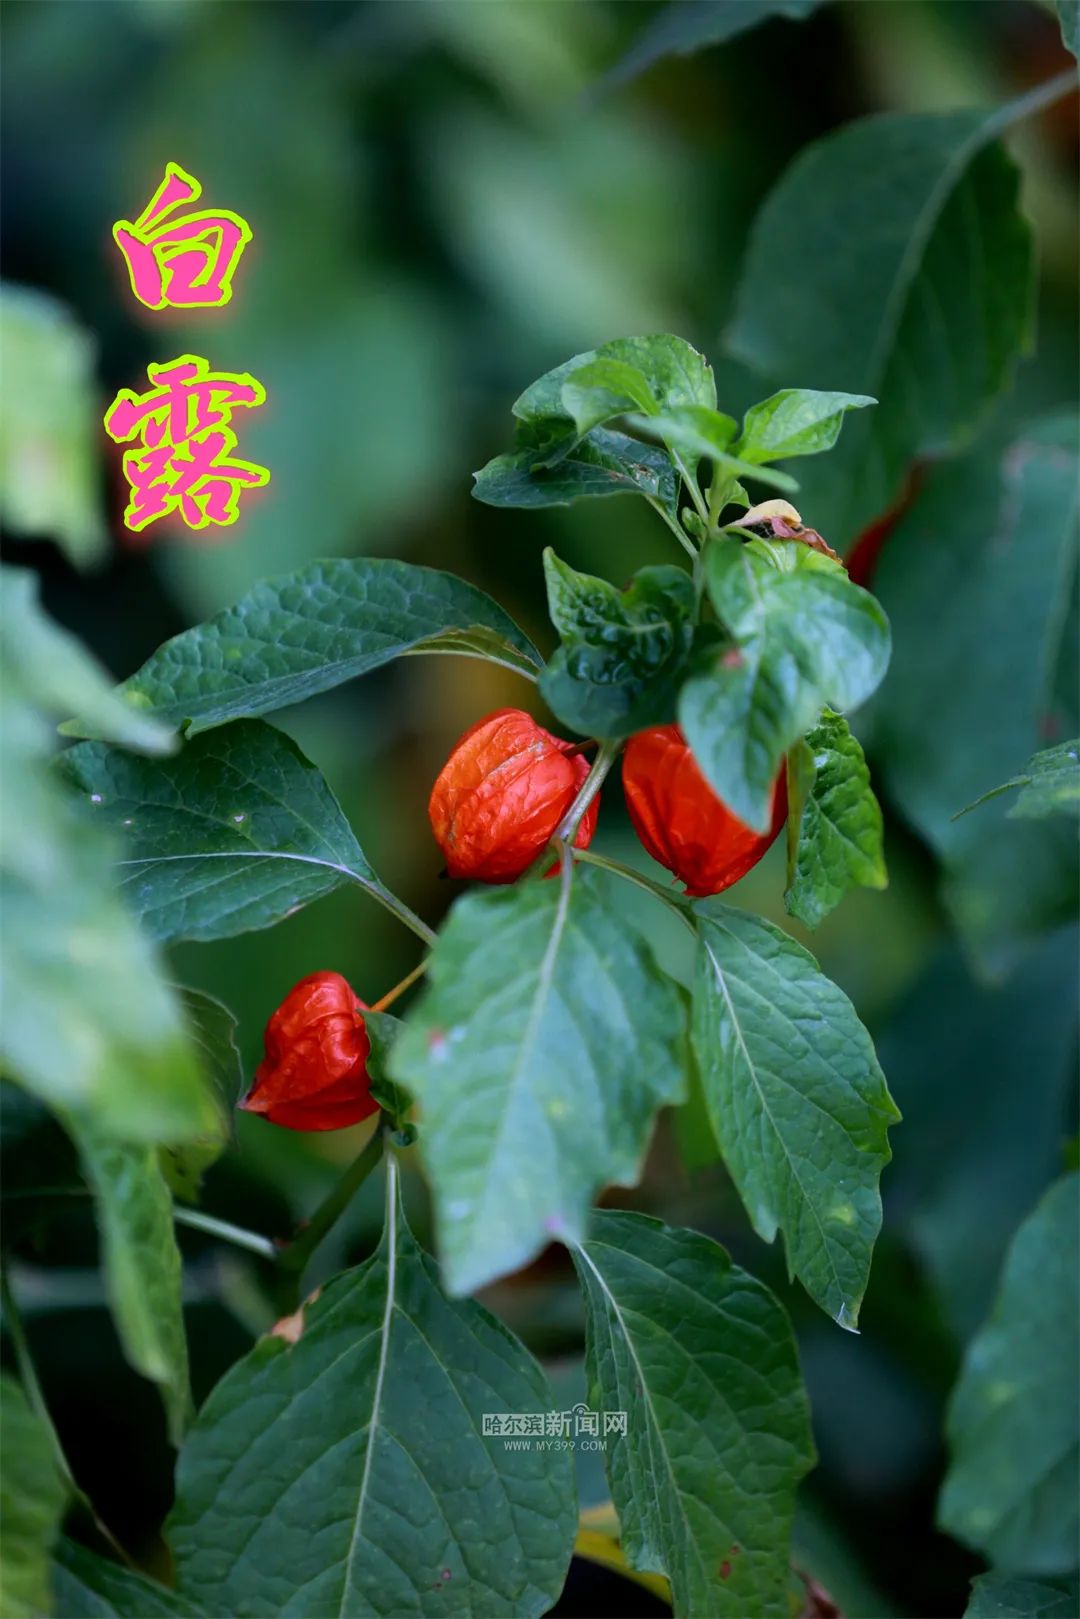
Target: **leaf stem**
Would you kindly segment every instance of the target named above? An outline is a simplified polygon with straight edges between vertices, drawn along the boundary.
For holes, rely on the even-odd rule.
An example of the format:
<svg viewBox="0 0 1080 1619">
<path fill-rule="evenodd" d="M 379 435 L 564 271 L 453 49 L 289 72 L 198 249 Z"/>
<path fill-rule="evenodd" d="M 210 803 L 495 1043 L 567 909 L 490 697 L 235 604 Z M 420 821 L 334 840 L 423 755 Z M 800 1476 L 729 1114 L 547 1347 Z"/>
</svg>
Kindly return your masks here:
<svg viewBox="0 0 1080 1619">
<path fill-rule="evenodd" d="M 696 932 L 688 914 L 686 901 L 667 891 L 661 884 L 628 866 L 588 849 L 574 848 L 573 853 L 575 859 L 608 871 L 639 887 L 659 900 L 678 915 L 692 932 Z"/>
<path fill-rule="evenodd" d="M 99 1516 L 89 1497 L 76 1481 L 46 1403 L 20 1315 L 10 1284 L 7 1267 L 0 1269 L 0 1304 L 2 1308 L 4 1325 L 11 1341 L 17 1367 L 27 1400 L 47 1435 L 56 1465 L 74 1500 L 88 1515 L 103 1538 L 128 1568 L 135 1568 L 132 1559 Z"/>
<path fill-rule="evenodd" d="M 380 884 L 376 884 L 374 888 L 364 883 L 365 890 L 370 893 L 392 914 L 407 927 L 430 948 L 435 943 L 436 933 L 402 901 Z"/>
<path fill-rule="evenodd" d="M 425 956 L 403 979 L 374 1003 L 370 1009 L 373 1012 L 380 1013 L 384 1011 L 391 1005 L 414 983 L 422 976 L 427 969 L 430 957 Z"/>
<path fill-rule="evenodd" d="M 707 526 L 709 521 L 709 512 L 697 482 L 691 475 L 680 453 L 672 449 L 670 453 L 700 518 Z"/>
<path fill-rule="evenodd" d="M 602 742 L 599 747 L 597 754 L 575 800 L 556 833 L 556 841 L 571 843 L 590 804 L 595 797 L 621 750 L 622 742 Z"/>
<path fill-rule="evenodd" d="M 294 1290 L 298 1303 L 302 1274 L 316 1249 L 344 1211 L 361 1185 L 382 1160 L 384 1147 L 384 1133 L 381 1125 L 360 1154 L 346 1170 L 294 1239 L 279 1255 L 279 1264 L 282 1271 L 294 1280 Z"/>
<path fill-rule="evenodd" d="M 651 497 L 647 497 L 648 501 L 675 536 L 682 547 L 692 559 L 696 561 L 697 555 L 697 549 L 676 519 L 672 518 L 661 503 Z"/>
<path fill-rule="evenodd" d="M 173 1216 L 176 1223 L 221 1239 L 266 1259 L 276 1261 L 281 1251 L 272 1239 L 250 1231 L 196 1209 L 174 1206 Z"/>
</svg>

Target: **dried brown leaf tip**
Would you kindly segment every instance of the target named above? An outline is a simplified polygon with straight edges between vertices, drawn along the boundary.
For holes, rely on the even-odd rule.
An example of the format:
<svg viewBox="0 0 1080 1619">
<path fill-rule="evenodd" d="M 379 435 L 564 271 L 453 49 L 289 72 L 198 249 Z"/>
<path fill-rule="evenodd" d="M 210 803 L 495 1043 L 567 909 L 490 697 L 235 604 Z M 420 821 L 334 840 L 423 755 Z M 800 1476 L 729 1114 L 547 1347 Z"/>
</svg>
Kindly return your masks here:
<svg viewBox="0 0 1080 1619">
<path fill-rule="evenodd" d="M 302 1335 L 305 1323 L 305 1309 L 316 1302 L 321 1292 L 321 1288 L 317 1288 L 296 1311 L 279 1319 L 270 1330 L 270 1336 L 279 1337 L 291 1346 L 296 1344 Z"/>
<path fill-rule="evenodd" d="M 802 1570 L 794 1570 L 803 1583 L 806 1591 L 805 1602 L 799 1619 L 843 1619 L 842 1611 L 823 1586 Z"/>
<path fill-rule="evenodd" d="M 741 529 L 748 530 L 765 538 L 779 538 L 796 540 L 837 561 L 842 560 L 817 531 L 804 525 L 798 511 L 788 502 L 774 498 L 748 510 L 738 525 Z"/>
</svg>

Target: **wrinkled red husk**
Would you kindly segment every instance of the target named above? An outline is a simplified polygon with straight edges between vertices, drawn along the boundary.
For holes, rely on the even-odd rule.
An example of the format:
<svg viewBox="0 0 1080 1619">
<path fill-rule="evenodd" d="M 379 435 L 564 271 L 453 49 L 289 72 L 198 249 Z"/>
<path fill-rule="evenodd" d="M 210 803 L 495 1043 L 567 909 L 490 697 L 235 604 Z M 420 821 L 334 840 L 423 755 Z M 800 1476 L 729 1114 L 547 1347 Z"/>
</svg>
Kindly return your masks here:
<svg viewBox="0 0 1080 1619">
<path fill-rule="evenodd" d="M 630 819 L 639 838 L 650 855 L 683 882 L 688 897 L 716 895 L 734 884 L 762 858 L 781 830 L 787 815 L 786 771 L 782 766 L 773 787 L 770 830 L 763 834 L 748 827 L 726 807 L 705 780 L 678 726 L 668 725 L 639 732 L 628 742 L 623 761 L 623 783 Z"/>
<path fill-rule="evenodd" d="M 325 971 L 312 974 L 297 983 L 269 1019 L 264 1035 L 265 1057 L 257 1068 L 253 1085 L 239 1106 L 288 1129 L 318 1131 L 348 1127 L 378 1111 L 378 1104 L 371 1095 L 366 1063 L 371 1049 L 362 1014 L 366 1009 L 341 974 Z"/>
<path fill-rule="evenodd" d="M 589 773 L 589 762 L 573 749 L 576 745 L 555 737 L 522 710 L 502 709 L 477 722 L 460 738 L 435 783 L 429 803 L 429 817 L 449 875 L 494 884 L 510 883 L 523 874 L 549 843 Z M 593 798 L 574 838 L 575 847 L 588 847 L 595 830 L 600 800 Z"/>
</svg>

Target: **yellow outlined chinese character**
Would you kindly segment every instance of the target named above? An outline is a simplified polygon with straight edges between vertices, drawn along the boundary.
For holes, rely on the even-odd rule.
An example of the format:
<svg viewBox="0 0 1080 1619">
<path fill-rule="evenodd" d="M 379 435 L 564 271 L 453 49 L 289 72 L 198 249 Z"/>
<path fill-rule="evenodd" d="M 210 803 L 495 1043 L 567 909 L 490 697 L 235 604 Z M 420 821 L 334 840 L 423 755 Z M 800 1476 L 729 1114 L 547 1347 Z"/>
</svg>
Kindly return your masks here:
<svg viewBox="0 0 1080 1619">
<path fill-rule="evenodd" d="M 135 222 L 120 220 L 113 225 L 113 235 L 126 260 L 132 289 L 137 299 L 150 309 L 216 307 L 227 304 L 232 296 L 231 277 L 253 233 L 245 220 L 230 209 L 204 210 L 169 217 L 186 202 L 197 202 L 202 194 L 201 183 L 176 163 L 168 162 L 163 180 L 149 203 Z"/>
<path fill-rule="evenodd" d="M 136 533 L 158 519 L 176 512 L 190 529 L 202 529 L 211 524 L 227 526 L 237 519 L 240 493 L 246 488 L 263 487 L 270 479 L 269 469 L 233 457 L 238 439 L 228 426 L 234 408 L 256 408 L 265 402 L 265 389 L 251 375 L 210 371 L 207 360 L 187 353 L 169 362 L 147 366 L 148 377 L 155 386 L 140 396 L 130 389 L 120 389 L 106 414 L 104 425 L 109 436 L 118 444 L 140 439 L 141 445 L 124 453 L 123 470 L 132 491 L 123 520 Z"/>
</svg>

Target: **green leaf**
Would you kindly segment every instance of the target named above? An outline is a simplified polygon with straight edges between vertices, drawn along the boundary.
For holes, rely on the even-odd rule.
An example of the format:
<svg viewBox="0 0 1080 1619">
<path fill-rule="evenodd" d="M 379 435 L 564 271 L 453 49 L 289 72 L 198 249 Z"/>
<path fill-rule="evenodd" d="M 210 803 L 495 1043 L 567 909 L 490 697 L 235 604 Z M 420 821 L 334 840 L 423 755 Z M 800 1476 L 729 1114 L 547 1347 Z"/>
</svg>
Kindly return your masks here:
<svg viewBox="0 0 1080 1619">
<path fill-rule="evenodd" d="M 796 1484 L 814 1463 L 808 1408 L 791 1327 L 781 1305 L 763 1284 L 733 1265 L 725 1251 L 707 1237 L 641 1215 L 621 1212 L 595 1215 L 590 1235 L 574 1255 L 586 1302 L 589 1403 L 594 1410 L 626 1413 L 626 1433 L 612 1435 L 603 1457 L 626 1556 L 633 1568 L 664 1574 L 671 1581 L 675 1613 L 688 1619 L 788 1619 L 789 1548 Z"/>
<path fill-rule="evenodd" d="M 691 464 L 706 456 L 734 480 L 740 477 L 751 478 L 786 493 L 793 493 L 800 486 L 793 477 L 777 469 L 765 468 L 739 457 L 730 448 L 738 430 L 733 418 L 702 406 L 685 406 L 667 410 L 663 414 L 650 417 L 630 416 L 627 421 L 638 430 L 658 436 L 673 453 L 685 457 Z"/>
<path fill-rule="evenodd" d="M 1074 57 L 1080 57 L 1080 0 L 1055 0 L 1063 41 Z"/>
<path fill-rule="evenodd" d="M 783 1232 L 789 1268 L 819 1305 L 845 1327 L 854 1329 L 868 1277 L 872 1248 L 881 1224 L 880 1173 L 891 1157 L 886 1129 L 899 1118 L 867 1034 L 848 998 L 821 973 L 811 954 L 762 918 L 713 903 L 694 906 L 700 942 L 691 1032 L 714 1131 L 755 1230 L 767 1243 Z"/>
<path fill-rule="evenodd" d="M 1017 800 L 1009 811 L 1010 819 L 1043 819 L 1052 815 L 1068 815 L 1074 818 L 1080 811 L 1080 738 L 1037 753 L 1031 759 Z"/>
<path fill-rule="evenodd" d="M 237 1019 L 222 1003 L 203 991 L 181 987 L 177 991 L 190 1037 L 208 1084 L 221 1103 L 224 1115 L 217 1128 L 196 1141 L 159 1148 L 158 1157 L 162 1172 L 173 1195 L 189 1202 L 197 1201 L 202 1177 L 208 1167 L 218 1159 L 229 1138 L 223 1117 L 230 1116 L 243 1087 L 243 1066 L 236 1040 Z"/>
<path fill-rule="evenodd" d="M 865 701 L 882 679 L 890 657 L 889 624 L 875 598 L 849 580 L 841 565 L 797 542 L 783 542 L 778 565 L 760 543 L 725 539 L 711 545 L 705 555 L 705 579 L 718 616 L 736 645 L 712 651 L 681 689 L 678 717 L 700 767 L 719 796 L 741 820 L 763 832 L 769 824 L 772 785 L 787 749 L 816 722 L 824 704 L 845 711 Z"/>
<path fill-rule="evenodd" d="M 394 903 L 370 867 L 326 781 L 288 736 L 262 721 L 240 721 L 190 741 L 170 760 L 147 761 L 99 743 L 81 743 L 62 756 L 61 771 L 85 798 L 95 816 L 121 837 L 124 847 L 118 870 L 124 898 L 150 937 L 166 940 L 223 938 L 269 926 L 344 883 L 355 882 L 380 901 Z"/>
<path fill-rule="evenodd" d="M 571 358 L 533 383 L 513 404 L 513 414 L 523 426 L 518 429 L 519 447 L 534 449 L 534 466 L 554 467 L 571 451 L 585 434 L 575 423 L 575 413 L 580 409 L 592 428 L 603 420 L 636 409 L 631 396 L 600 385 L 591 399 L 576 396 L 573 385 L 579 376 L 604 376 L 618 387 L 633 387 L 648 416 L 684 406 L 703 406 L 715 414 L 716 394 L 712 370 L 700 353 L 682 339 L 667 333 L 637 338 L 618 339 Z M 567 383 L 572 384 L 569 397 L 563 396 Z"/>
<path fill-rule="evenodd" d="M 512 407 L 514 416 L 525 423 L 567 416 L 563 399 L 563 387 L 571 376 L 598 361 L 614 361 L 637 370 L 643 378 L 653 400 L 659 408 L 684 404 L 700 404 L 715 409 L 716 395 L 712 369 L 702 355 L 683 339 L 670 333 L 617 339 L 573 357 L 540 378 L 521 394 Z"/>
<path fill-rule="evenodd" d="M 640 569 L 624 593 L 602 579 L 574 571 L 548 548 L 544 554 L 549 611 L 562 642 L 540 679 L 540 692 L 559 721 L 586 736 L 618 739 L 646 726 L 673 720 L 677 687 L 691 645 L 698 598 L 688 573 L 671 565 Z"/>
<path fill-rule="evenodd" d="M 99 465 L 100 408 L 94 374 L 94 342 L 63 305 L 36 291 L 6 283 L 0 290 L 0 349 L 4 356 L 5 385 L 0 396 L 0 517 L 12 535 L 55 539 L 76 567 L 97 562 L 107 548 L 108 532 L 102 508 Z"/>
<path fill-rule="evenodd" d="M 111 844 L 75 805 L 47 766 L 54 738 L 44 712 L 69 709 L 80 692 L 89 695 L 104 728 L 131 743 L 159 747 L 169 734 L 112 696 L 97 670 L 79 648 L 38 613 L 27 576 L 5 571 L 0 636 L 3 708 L 0 717 L 0 766 L 3 775 L 5 836 L 0 862 L 4 926 L 0 933 L 3 987 L 2 1054 L 6 1071 L 46 1103 L 76 1112 L 84 1121 L 122 1139 L 165 1142 L 195 1138 L 218 1127 L 218 1111 L 202 1081 L 175 998 L 162 980 L 154 954 L 110 886 Z"/>
<path fill-rule="evenodd" d="M 853 886 L 881 889 L 888 885 L 883 850 L 883 822 L 861 746 L 842 717 L 825 708 L 818 725 L 807 734 L 812 780 L 799 812 L 794 811 L 789 791 L 789 865 L 785 909 L 810 928 L 815 928 Z"/>
<path fill-rule="evenodd" d="M 79 1615 L 79 1619 L 202 1619 L 199 1611 L 177 1594 L 137 1571 L 100 1557 L 75 1542 L 62 1538 L 54 1554 L 52 1583 L 57 1613 L 67 1616 Z"/>
<path fill-rule="evenodd" d="M 58 1471 L 50 1438 L 15 1379 L 5 1374 L 0 1377 L 0 1426 L 4 1441 L 0 1450 L 0 1581 L 4 1619 L 35 1619 L 52 1611 L 49 1589 L 49 1555 L 60 1528 L 68 1491 Z"/>
<path fill-rule="evenodd" d="M 821 4 L 823 0 L 670 0 L 649 21 L 629 51 L 601 80 L 599 88 L 609 90 L 627 83 L 668 55 L 687 55 L 712 45 L 722 44 L 774 17 L 802 20 Z"/>
<path fill-rule="evenodd" d="M 337 1614 L 344 1619 L 453 1614 L 534 1619 L 552 1606 L 561 1591 L 575 1532 L 577 1502 L 568 1451 L 508 1448 L 502 1438 L 482 1436 L 484 1414 L 548 1412 L 554 1401 L 542 1371 L 508 1330 L 472 1301 L 449 1302 L 439 1288 L 436 1265 L 417 1245 L 400 1211 L 392 1162 L 389 1220 L 378 1250 L 365 1264 L 338 1277 L 304 1308 L 298 1341 L 267 1336 L 227 1374 L 208 1399 L 179 1459 L 171 1533 L 181 1591 L 216 1615 Z"/>
<path fill-rule="evenodd" d="M 1034 1580 L 998 1572 L 987 1572 L 973 1581 L 970 1601 L 963 1619 L 1071 1619 L 1080 1609 L 1080 1581 L 1074 1576 L 1048 1580 Z"/>
<path fill-rule="evenodd" d="M 874 405 L 878 402 L 869 396 L 801 389 L 784 389 L 749 409 L 744 416 L 741 436 L 731 452 L 746 462 L 752 463 L 816 454 L 832 449 L 838 440 L 846 411 Z"/>
<path fill-rule="evenodd" d="M 992 799 L 1015 788 L 1021 788 L 1020 793 L 1007 814 L 1010 819 L 1044 819 L 1051 816 L 1080 814 L 1080 740 L 1076 739 L 1033 754 L 1026 772 L 988 791 L 956 814 L 956 819 Z"/>
<path fill-rule="evenodd" d="M 525 1264 L 553 1238 L 580 1241 L 590 1201 L 601 1185 L 636 1181 L 656 1109 L 684 1098 L 683 1013 L 677 990 L 607 900 L 607 878 L 567 864 L 557 879 L 467 895 L 457 902 L 432 954 L 428 989 L 394 1049 L 390 1071 L 415 1094 L 423 1113 L 425 1154 L 438 1214 L 441 1259 L 451 1292 L 465 1293 Z"/>
<path fill-rule="evenodd" d="M 1076 527 L 1078 473 L 1076 417 L 1072 412 L 1035 422 L 1003 452 L 987 449 L 934 471 L 881 555 L 874 581 L 894 624 L 896 657 L 875 709 L 875 739 L 890 797 L 945 865 L 945 900 L 984 967 L 1002 968 L 1046 928 L 1073 919 L 1077 876 L 1075 828 L 1062 818 L 1035 824 L 1007 817 L 1004 801 L 957 820 L 955 811 L 979 798 L 989 783 L 1008 781 L 1048 736 L 1076 736 L 1075 658 L 1070 661 L 1062 699 L 1055 700 L 1054 681 L 1077 554 Z M 948 634 L 942 633 L 942 610 L 947 614 Z"/>
<path fill-rule="evenodd" d="M 1080 1227 L 1080 1176 L 1074 1173 L 1059 1180 L 1019 1229 L 1006 1260 L 997 1301 L 989 1319 L 970 1344 L 949 1406 L 946 1428 L 951 1460 L 939 1502 L 939 1522 L 949 1533 L 1013 1571 L 1051 1575 L 1075 1563 L 1080 1520 L 1076 1484 L 1080 1439 L 1080 1385 L 1075 1374 L 1080 1355 L 1080 1303 L 1077 1296 L 1077 1234 Z"/>
<path fill-rule="evenodd" d="M 574 423 L 578 434 L 582 436 L 614 417 L 629 412 L 643 411 L 647 414 L 657 414 L 659 409 L 646 378 L 636 365 L 612 358 L 595 360 L 572 371 L 562 387 L 561 400 L 564 411 Z"/>
<path fill-rule="evenodd" d="M 294 572 L 259 582 L 231 608 L 166 642 L 119 690 L 132 702 L 196 733 L 237 717 L 255 717 L 307 699 L 408 653 L 455 653 L 488 659 L 531 677 L 542 661 L 529 640 L 490 597 L 452 574 L 391 559 L 363 558 L 315 561 Z M 83 713 L 62 728 L 67 735 L 101 736 L 92 715 Z"/>
<path fill-rule="evenodd" d="M 1029 347 L 1032 328 L 1033 255 L 1030 226 L 1018 211 L 1019 171 L 1001 146 L 990 143 L 1016 113 L 1005 110 L 888 114 L 851 122 L 801 151 L 767 199 L 754 222 L 729 342 L 734 353 L 769 377 L 801 375 L 826 389 L 848 388 L 881 400 L 878 408 L 855 418 L 827 464 L 808 467 L 801 475 L 802 509 L 839 550 L 893 502 L 913 457 L 959 448 L 972 434 L 992 400 L 1008 385 L 1018 356 Z M 797 275 L 777 242 L 790 242 L 799 262 Z M 851 226 L 837 234 L 838 218 Z"/>
<path fill-rule="evenodd" d="M 403 1028 L 402 1021 L 389 1014 L 366 1011 L 364 1015 L 365 1028 L 369 1038 L 371 1049 L 367 1064 L 371 1093 L 389 1117 L 391 1127 L 398 1135 L 400 1145 L 411 1145 L 417 1134 L 416 1127 L 407 1120 L 413 1106 L 413 1099 L 406 1090 L 395 1082 L 389 1075 L 389 1062 L 392 1049 Z"/>
<path fill-rule="evenodd" d="M 673 517 L 677 510 L 677 478 L 671 459 L 665 452 L 619 432 L 595 428 L 571 452 L 550 469 L 534 469 L 536 449 L 527 448 L 494 458 L 475 475 L 474 498 L 495 507 L 533 508 L 569 504 L 580 498 L 608 496 L 627 492 L 643 494 Z"/>
<path fill-rule="evenodd" d="M 164 754 L 176 745 L 171 726 L 143 712 L 142 707 L 115 690 L 107 673 L 76 639 L 54 623 L 40 606 L 38 577 L 28 570 L 4 566 L 0 572 L 0 653 L 5 677 L 27 700 L 48 713 L 65 714 L 78 705 L 101 738 L 148 753 Z"/>
<path fill-rule="evenodd" d="M 187 1353 L 181 1298 L 182 1264 L 174 1233 L 172 1200 L 154 1148 L 113 1141 L 65 1116 L 63 1121 L 75 1140 L 97 1209 L 107 1296 L 125 1354 L 134 1369 L 159 1386 L 166 1409 L 171 1441 L 179 1445 L 191 1408 Z"/>
</svg>

